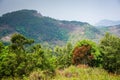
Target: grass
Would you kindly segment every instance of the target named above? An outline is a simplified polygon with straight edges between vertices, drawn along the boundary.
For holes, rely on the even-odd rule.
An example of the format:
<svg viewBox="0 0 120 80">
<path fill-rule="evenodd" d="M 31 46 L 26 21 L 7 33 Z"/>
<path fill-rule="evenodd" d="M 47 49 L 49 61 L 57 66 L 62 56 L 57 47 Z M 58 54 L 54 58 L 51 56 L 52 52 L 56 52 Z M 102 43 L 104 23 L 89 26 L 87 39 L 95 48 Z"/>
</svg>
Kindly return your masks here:
<svg viewBox="0 0 120 80">
<path fill-rule="evenodd" d="M 43 74 L 43 72 L 41 71 L 33 71 L 28 77 L 26 76 L 23 77 L 23 79 L 18 78 L 20 77 L 15 77 L 14 80 L 120 80 L 120 75 L 111 74 L 104 70 L 105 69 L 97 68 L 92 68 L 84 66 L 80 67 L 82 66 L 70 66 L 70 67 L 63 69 L 59 70 L 57 69 L 54 76 L 52 78 L 48 75 Z M 2 80 L 13 80 L 13 78 L 9 78 L 11 77 L 7 78 L 3 78 Z"/>
<path fill-rule="evenodd" d="M 99 68 L 88 68 L 90 67 L 86 68 L 83 68 L 72 66 L 69 67 L 63 70 L 57 70 L 56 73 L 56 77 L 55 75 L 54 79 L 51 80 L 120 80 L 120 76 L 118 75 L 114 75 L 110 74 L 104 70 Z"/>
</svg>

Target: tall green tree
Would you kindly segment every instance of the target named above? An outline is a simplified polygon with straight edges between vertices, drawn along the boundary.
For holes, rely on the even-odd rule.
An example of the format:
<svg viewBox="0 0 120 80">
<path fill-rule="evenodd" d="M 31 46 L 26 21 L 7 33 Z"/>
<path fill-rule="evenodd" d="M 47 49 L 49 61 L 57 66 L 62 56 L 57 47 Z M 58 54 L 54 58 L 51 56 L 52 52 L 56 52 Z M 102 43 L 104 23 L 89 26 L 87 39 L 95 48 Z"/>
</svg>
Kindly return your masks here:
<svg viewBox="0 0 120 80">
<path fill-rule="evenodd" d="M 105 34 L 105 35 L 101 40 L 100 44 L 101 52 L 103 56 L 103 67 L 110 72 L 119 73 L 120 73 L 120 38 L 116 36 L 112 35 L 111 35 L 108 33 Z"/>
<path fill-rule="evenodd" d="M 73 47 L 71 43 L 68 43 L 66 46 L 62 47 L 56 46 L 54 49 L 54 54 L 56 58 L 56 64 L 58 68 L 64 68 L 70 66 L 72 63 L 72 53 Z"/>
<path fill-rule="evenodd" d="M 12 45 L 11 43 L 11 48 L 14 50 L 25 51 L 25 46 L 24 48 L 25 45 L 34 43 L 34 40 L 30 39 L 28 39 L 22 35 L 17 33 L 16 33 L 12 35 L 11 39 Z"/>
</svg>

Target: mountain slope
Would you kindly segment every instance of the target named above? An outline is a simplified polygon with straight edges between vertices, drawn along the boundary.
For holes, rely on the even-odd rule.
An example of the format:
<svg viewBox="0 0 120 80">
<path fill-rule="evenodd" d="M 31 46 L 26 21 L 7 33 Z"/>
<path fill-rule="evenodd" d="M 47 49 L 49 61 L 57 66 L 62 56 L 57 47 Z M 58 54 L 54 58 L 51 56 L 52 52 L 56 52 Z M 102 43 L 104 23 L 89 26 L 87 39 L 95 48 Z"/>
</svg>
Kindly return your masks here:
<svg viewBox="0 0 120 80">
<path fill-rule="evenodd" d="M 108 20 L 104 19 L 106 20 L 102 20 L 95 24 L 97 26 L 110 26 L 119 25 L 120 23 L 120 21 L 116 21 Z"/>
<path fill-rule="evenodd" d="M 0 37 L 3 41 L 6 37 L 9 39 L 8 37 L 12 34 L 18 32 L 16 33 L 20 33 L 28 37 L 28 38 L 32 38 L 35 39 L 36 42 L 48 42 L 54 44 L 60 44 L 65 43 L 70 40 L 70 41 L 74 40 L 83 39 L 97 39 L 101 34 L 101 32 L 93 26 L 89 24 L 84 22 L 74 21 L 64 21 L 58 20 L 48 17 L 43 16 L 39 13 L 36 12 L 38 11 L 32 10 L 18 10 L 20 11 L 16 11 L 2 15 L 0 18 Z"/>
<path fill-rule="evenodd" d="M 106 27 L 108 31 L 109 32 L 119 37 L 120 37 L 120 23 L 119 25 L 111 26 Z"/>
</svg>

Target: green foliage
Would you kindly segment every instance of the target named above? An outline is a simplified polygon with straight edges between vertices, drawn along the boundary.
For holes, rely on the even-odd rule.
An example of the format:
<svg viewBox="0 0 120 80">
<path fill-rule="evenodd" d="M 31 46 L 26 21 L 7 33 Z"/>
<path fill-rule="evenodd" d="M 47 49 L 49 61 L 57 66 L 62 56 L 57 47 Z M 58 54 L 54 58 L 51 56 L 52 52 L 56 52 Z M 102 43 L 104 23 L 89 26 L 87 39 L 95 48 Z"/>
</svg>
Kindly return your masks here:
<svg viewBox="0 0 120 80">
<path fill-rule="evenodd" d="M 47 17 L 40 15 L 41 14 L 36 12 L 38 11 L 32 10 L 18 10 L 20 11 L 16 11 L 2 15 L 0 18 L 0 30 L 1 28 L 0 34 L 1 32 L 0 37 L 2 37 L 11 34 L 15 32 L 17 32 L 27 37 L 31 38 L 35 40 L 35 42 L 40 42 L 42 43 L 46 41 L 49 43 L 56 43 L 56 41 L 60 41 L 64 43 L 67 42 L 68 39 L 71 38 L 71 35 L 76 37 L 73 38 L 76 39 L 77 35 L 78 37 L 82 38 L 84 37 L 90 39 L 96 39 L 97 36 L 95 35 L 101 35 L 101 32 L 93 26 L 89 24 L 84 22 L 74 21 L 64 21 L 58 20 L 48 17 Z M 78 30 L 79 28 L 80 30 L 80 31 Z M 5 28 L 2 28 L 3 27 Z M 79 34 L 76 34 L 77 33 Z"/>
<path fill-rule="evenodd" d="M 83 46 L 84 45 L 89 45 L 91 47 L 90 51 L 90 55 L 91 53 L 94 57 L 95 58 L 91 61 L 90 61 L 89 65 L 92 66 L 100 66 L 102 61 L 101 54 L 99 50 L 99 48 L 96 43 L 90 40 L 81 40 L 83 41 L 78 41 L 75 46 L 74 48 Z"/>
<path fill-rule="evenodd" d="M 41 48 L 41 45 L 38 44 L 34 46 L 29 50 L 31 51 L 26 51 L 26 49 L 24 48 L 28 47 L 24 45 L 33 43 L 33 41 L 24 37 L 24 36 L 19 34 L 15 34 L 13 35 L 12 36 L 11 41 L 12 43 L 9 48 L 9 46 L 3 46 L 3 45 L 0 41 L 0 52 L 1 50 L 0 57 L 0 78 L 2 78 L 7 76 L 11 77 L 10 76 L 14 77 L 19 76 L 28 75 L 32 72 L 31 71 L 39 69 L 39 70 L 43 70 L 53 72 L 54 70 L 49 61 L 46 57 L 44 49 Z M 14 43 L 15 47 L 13 49 L 13 45 Z M 12 44 L 12 49 L 11 47 Z"/>
<path fill-rule="evenodd" d="M 94 26 L 90 25 L 84 25 L 85 30 L 85 34 L 86 38 L 91 39 L 96 39 L 96 34 L 100 34 L 99 35 L 102 33 L 98 30 L 100 29 L 94 28 Z"/>
<path fill-rule="evenodd" d="M 1 41 L 0 43 L 0 53 L 1 53 L 4 47 L 3 43 Z"/>
<path fill-rule="evenodd" d="M 56 64 L 58 68 L 64 68 L 70 66 L 72 63 L 72 51 L 73 47 L 71 43 L 69 43 L 64 47 L 60 47 L 56 46 L 54 49 L 54 55 L 56 58 Z"/>
<path fill-rule="evenodd" d="M 67 29 L 64 28 L 59 26 L 58 23 L 58 21 L 49 17 L 45 17 L 41 15 L 42 16 L 36 16 L 40 14 L 36 12 L 38 11 L 32 10 L 19 10 L 21 11 L 17 11 L 5 14 L 1 17 L 0 18 L 0 25 L 6 25 L 6 23 L 9 27 L 2 31 L 1 32 L 0 36 L 4 36 L 8 34 L 9 32 L 10 34 L 12 30 L 13 31 L 12 33 L 17 31 L 17 32 L 26 36 L 30 38 L 36 39 L 34 40 L 37 42 L 41 42 L 45 41 L 54 42 L 54 40 L 60 40 L 64 42 L 66 42 L 68 38 L 67 31 L 68 33 Z"/>
<path fill-rule="evenodd" d="M 2 44 L 4 43 L 0 42 L 0 80 L 21 80 L 42 79 L 51 80 L 64 79 L 66 80 L 71 79 L 69 80 L 78 79 L 84 79 L 82 80 L 91 79 L 98 79 L 103 79 L 107 80 L 109 77 L 114 80 L 119 79 L 119 77 L 115 77 L 109 76 L 107 72 L 101 69 L 85 67 L 87 69 L 80 69 L 82 68 L 78 66 L 80 65 L 76 66 L 78 67 L 72 66 L 72 51 L 73 51 L 75 47 L 80 47 L 84 45 L 90 45 L 91 47 L 90 53 L 94 55 L 94 59 L 91 61 L 89 65 L 92 66 L 100 66 L 103 58 L 103 67 L 107 70 L 112 72 L 119 73 L 120 69 L 119 67 L 120 65 L 120 57 L 119 53 L 120 47 L 120 38 L 107 34 L 106 35 L 101 41 L 100 46 L 100 50 L 96 43 L 90 40 L 86 40 L 78 41 L 76 45 L 73 47 L 74 46 L 70 43 L 63 47 L 57 46 L 51 49 L 50 47 L 46 47 L 44 48 L 39 44 L 29 45 L 33 43 L 33 40 L 27 38 L 20 34 L 14 34 L 13 36 L 12 34 L 11 43 L 13 43 L 6 46 Z M 57 70 L 57 71 L 54 70 L 58 69 Z M 101 55 L 102 52 L 102 57 Z M 101 54 L 100 52 L 101 50 Z M 97 74 L 97 78 L 96 76 Z"/>
<path fill-rule="evenodd" d="M 26 50 L 24 49 L 24 45 L 28 44 L 32 44 L 34 41 L 35 40 L 31 40 L 24 37 L 23 35 L 19 34 L 15 33 L 17 34 L 13 34 L 11 38 L 11 43 L 12 41 L 11 47 L 13 50 L 17 50 L 16 49 L 20 51 L 20 50 L 24 50 L 22 51 Z"/>
<path fill-rule="evenodd" d="M 101 40 L 100 44 L 101 52 L 103 55 L 103 61 L 104 59 L 103 63 L 103 67 L 107 70 L 111 72 L 118 73 L 120 73 L 120 38 L 113 35 L 111 35 L 108 33 L 106 33 L 106 34 Z"/>
<path fill-rule="evenodd" d="M 5 47 L 3 51 L 0 55 L 0 78 L 6 76 L 13 76 L 14 75 L 14 71 L 16 68 L 17 62 L 16 58 L 16 54 L 10 53 L 8 53 L 8 49 L 6 46 L 6 49 Z"/>
<path fill-rule="evenodd" d="M 33 46 L 34 49 L 32 53 L 28 54 L 28 60 L 31 60 L 28 62 L 31 62 L 27 64 L 29 65 L 33 66 L 32 65 L 35 66 L 36 69 L 39 68 L 42 70 L 49 70 L 51 66 L 50 65 L 48 59 L 47 59 L 45 54 L 46 54 L 44 50 L 44 49 L 41 48 L 41 45 L 37 45 Z M 34 63 L 31 63 L 32 62 Z M 35 65 L 33 65 L 33 64 L 34 64 Z M 28 65 L 28 67 L 29 67 L 29 66 Z"/>
</svg>

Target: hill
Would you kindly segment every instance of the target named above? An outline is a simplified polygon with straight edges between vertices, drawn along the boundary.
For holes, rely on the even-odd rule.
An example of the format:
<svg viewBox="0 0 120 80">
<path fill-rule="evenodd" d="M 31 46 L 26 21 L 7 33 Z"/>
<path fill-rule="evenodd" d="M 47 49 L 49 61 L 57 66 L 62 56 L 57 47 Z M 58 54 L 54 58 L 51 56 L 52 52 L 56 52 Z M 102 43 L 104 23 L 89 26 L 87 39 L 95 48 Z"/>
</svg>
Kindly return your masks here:
<svg viewBox="0 0 120 80">
<path fill-rule="evenodd" d="M 104 19 L 106 20 L 102 20 L 95 24 L 97 26 L 101 26 L 99 27 L 104 26 L 110 26 L 119 25 L 120 23 L 120 21 L 116 21 L 110 20 Z"/>
<path fill-rule="evenodd" d="M 59 20 L 44 16 L 39 13 L 35 10 L 28 10 L 24 9 L 24 10 L 15 11 L 10 13 L 7 13 L 1 16 L 0 19 L 0 39 L 5 41 L 9 41 L 10 39 L 10 35 L 14 33 L 19 33 L 24 35 L 28 37 L 28 38 L 32 38 L 35 39 L 35 42 L 42 42 L 42 43 L 46 42 L 54 44 L 59 44 L 61 45 L 67 42 L 68 41 L 72 41 L 82 39 L 91 39 L 95 40 L 100 38 L 101 34 L 100 30 L 99 30 L 93 26 L 85 22 L 73 21 L 69 21 Z"/>
<path fill-rule="evenodd" d="M 115 35 L 119 36 L 120 38 L 120 24 L 118 25 L 108 27 L 109 31 Z"/>
<path fill-rule="evenodd" d="M 120 37 L 120 23 L 119 25 L 109 26 L 100 27 L 97 29 L 99 29 L 101 33 L 106 34 L 104 33 L 108 32 L 119 37 Z"/>
</svg>

